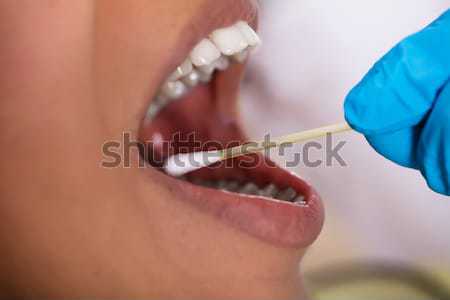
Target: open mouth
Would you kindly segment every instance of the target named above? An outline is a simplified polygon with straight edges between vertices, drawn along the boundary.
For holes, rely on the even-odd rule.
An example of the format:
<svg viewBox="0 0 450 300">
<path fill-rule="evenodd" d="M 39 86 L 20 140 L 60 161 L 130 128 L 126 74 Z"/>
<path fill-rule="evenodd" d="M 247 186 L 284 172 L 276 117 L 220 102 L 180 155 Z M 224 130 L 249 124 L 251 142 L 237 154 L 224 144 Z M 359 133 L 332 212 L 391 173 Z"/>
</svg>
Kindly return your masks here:
<svg viewBox="0 0 450 300">
<path fill-rule="evenodd" d="M 194 172 L 180 178 L 171 177 L 163 172 L 163 166 L 166 159 L 173 154 L 222 149 L 242 144 L 248 141 L 240 127 L 237 107 L 238 101 L 239 87 L 246 61 L 253 48 L 257 47 L 261 41 L 250 24 L 252 20 L 241 20 L 230 26 L 212 30 L 211 34 L 198 43 L 163 84 L 153 99 L 140 131 L 140 139 L 147 145 L 146 150 L 142 155 L 151 167 L 160 171 L 161 179 L 166 181 L 186 201 L 256 238 L 269 242 L 278 246 L 302 248 L 309 246 L 319 235 L 323 222 L 323 208 L 319 197 L 312 187 L 295 175 L 277 166 L 269 159 L 260 153 L 233 159 Z"/>
</svg>

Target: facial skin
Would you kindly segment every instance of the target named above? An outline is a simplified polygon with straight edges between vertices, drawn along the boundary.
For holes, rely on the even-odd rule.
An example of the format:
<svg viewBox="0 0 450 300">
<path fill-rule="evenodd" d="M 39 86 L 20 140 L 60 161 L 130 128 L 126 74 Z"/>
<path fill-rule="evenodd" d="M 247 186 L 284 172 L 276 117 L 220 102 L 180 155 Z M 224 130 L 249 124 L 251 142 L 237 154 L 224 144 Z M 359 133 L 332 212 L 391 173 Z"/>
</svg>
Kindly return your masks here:
<svg viewBox="0 0 450 300">
<path fill-rule="evenodd" d="M 170 186 L 160 181 L 157 171 L 137 167 L 108 169 L 100 167 L 103 142 L 121 139 L 123 132 L 132 132 L 135 139 L 150 98 L 175 64 L 178 53 L 169 50 L 178 47 L 189 31 L 203 30 L 196 25 L 205 14 L 206 0 L 96 0 L 61 1 L 55 0 L 0 1 L 0 67 L 0 125 L 3 130 L 0 136 L 0 297 L 57 299 L 64 298 L 119 299 L 282 299 L 295 298 L 303 294 L 298 265 L 305 250 L 275 247 L 232 228 L 177 199 Z"/>
</svg>

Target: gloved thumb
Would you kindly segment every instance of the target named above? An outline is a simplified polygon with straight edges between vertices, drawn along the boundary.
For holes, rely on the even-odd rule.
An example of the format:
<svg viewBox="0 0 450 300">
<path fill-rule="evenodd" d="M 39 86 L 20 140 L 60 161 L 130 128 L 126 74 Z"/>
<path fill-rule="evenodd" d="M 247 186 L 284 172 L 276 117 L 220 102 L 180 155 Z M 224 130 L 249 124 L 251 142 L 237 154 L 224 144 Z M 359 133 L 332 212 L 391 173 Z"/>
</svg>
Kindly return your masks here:
<svg viewBox="0 0 450 300">
<path fill-rule="evenodd" d="M 450 77 L 450 9 L 445 14 L 425 29 L 418 33 L 407 38 L 401 42 L 378 62 L 355 88 L 347 96 L 344 107 L 346 120 L 353 128 L 367 136 L 396 132 L 419 124 L 430 111 L 439 91 Z M 413 136 L 414 132 L 410 132 L 406 135 Z"/>
<path fill-rule="evenodd" d="M 445 88 L 441 90 L 435 105 L 426 122 L 420 136 L 418 151 L 418 155 L 421 173 L 425 177 L 430 188 L 435 191 L 442 194 L 450 195 L 450 80 Z"/>
</svg>

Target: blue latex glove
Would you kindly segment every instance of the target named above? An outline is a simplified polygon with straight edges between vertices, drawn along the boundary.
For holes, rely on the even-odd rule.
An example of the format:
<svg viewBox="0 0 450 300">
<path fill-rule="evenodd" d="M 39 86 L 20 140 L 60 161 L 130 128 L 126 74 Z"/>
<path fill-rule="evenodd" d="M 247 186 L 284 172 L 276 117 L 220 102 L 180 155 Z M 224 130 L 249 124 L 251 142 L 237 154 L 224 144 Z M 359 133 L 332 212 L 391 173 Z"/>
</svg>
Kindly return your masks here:
<svg viewBox="0 0 450 300">
<path fill-rule="evenodd" d="M 371 145 L 383 156 L 403 166 L 420 170 L 431 188 L 438 193 L 450 195 L 450 9 L 437 20 L 422 31 L 403 40 L 378 62 L 359 84 L 350 92 L 346 99 L 344 107 L 347 121 L 354 129 L 364 134 Z"/>
</svg>

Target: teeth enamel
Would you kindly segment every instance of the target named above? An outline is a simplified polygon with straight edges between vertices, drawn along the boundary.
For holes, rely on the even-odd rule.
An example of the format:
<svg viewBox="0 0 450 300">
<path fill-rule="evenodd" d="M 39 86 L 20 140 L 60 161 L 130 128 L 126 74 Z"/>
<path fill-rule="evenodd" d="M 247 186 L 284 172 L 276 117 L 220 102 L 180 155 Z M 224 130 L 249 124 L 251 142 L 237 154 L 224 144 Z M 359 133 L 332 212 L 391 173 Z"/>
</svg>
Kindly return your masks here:
<svg viewBox="0 0 450 300">
<path fill-rule="evenodd" d="M 261 40 L 256 32 L 247 23 L 243 21 L 239 21 L 236 25 L 236 26 L 240 31 L 245 38 L 250 47 L 255 47 L 261 45 Z"/>
<path fill-rule="evenodd" d="M 249 45 L 246 38 L 236 24 L 227 28 L 215 30 L 211 35 L 211 39 L 220 51 L 225 55 L 230 56 L 235 54 L 247 48 Z"/>
<path fill-rule="evenodd" d="M 179 81 L 175 81 L 173 82 L 167 82 L 163 85 L 162 90 L 161 89 L 163 95 L 170 99 L 174 100 L 179 98 L 183 96 L 187 91 L 187 87 L 186 86 L 183 82 Z"/>
<path fill-rule="evenodd" d="M 188 86 L 192 88 L 198 85 L 200 81 L 200 77 L 199 73 L 195 70 L 194 70 L 191 72 L 186 76 L 182 79 L 183 83 L 184 83 Z"/>
<path fill-rule="evenodd" d="M 229 58 L 225 56 L 222 55 L 221 57 L 212 63 L 208 65 L 198 67 L 197 69 L 202 73 L 209 75 L 213 73 L 216 70 L 223 71 L 227 69 L 229 67 L 230 63 Z"/>
<path fill-rule="evenodd" d="M 226 70 L 230 66 L 230 62 L 228 58 L 224 56 L 221 56 L 214 64 L 216 69 L 220 71 L 222 71 Z"/>
<path fill-rule="evenodd" d="M 176 71 L 170 76 L 168 81 L 176 81 L 187 75 L 193 71 L 193 66 L 190 60 L 191 59 L 187 59 L 178 67 L 177 67 Z"/>
<path fill-rule="evenodd" d="M 231 181 L 227 183 L 226 189 L 227 191 L 234 192 L 238 190 L 240 186 L 240 184 L 236 181 Z"/>
<path fill-rule="evenodd" d="M 261 196 L 272 198 L 275 198 L 279 191 L 277 187 L 273 184 L 270 184 L 266 186 L 260 193 Z"/>
<path fill-rule="evenodd" d="M 221 56 L 221 54 L 217 47 L 208 39 L 203 39 L 192 51 L 190 55 L 190 58 L 193 64 L 198 67 L 211 64 Z"/>
<path fill-rule="evenodd" d="M 217 189 L 222 189 L 220 190 L 226 189 L 228 183 L 226 183 L 228 182 L 224 180 L 220 180 L 217 184 Z"/>
<path fill-rule="evenodd" d="M 199 73 L 199 79 L 201 83 L 207 83 L 211 81 L 212 79 L 212 74 L 208 74 L 200 72 Z"/>
<path fill-rule="evenodd" d="M 246 49 L 234 55 L 233 56 L 233 60 L 239 63 L 244 63 L 247 59 L 249 55 L 249 51 L 250 50 Z"/>
<path fill-rule="evenodd" d="M 211 74 L 216 70 L 215 62 L 213 63 L 208 65 L 197 67 L 198 71 L 204 74 L 210 75 Z"/>
<path fill-rule="evenodd" d="M 258 193 L 259 189 L 257 185 L 251 182 L 246 184 L 240 189 L 239 188 L 239 193 L 244 194 L 252 195 L 256 195 Z"/>
<path fill-rule="evenodd" d="M 306 204 L 307 206 L 307 202 L 305 201 L 305 197 L 302 195 L 298 196 L 296 199 L 295 197 L 294 203 L 305 206 Z"/>
<path fill-rule="evenodd" d="M 295 190 L 291 188 L 288 188 L 278 194 L 276 197 L 276 199 L 283 200 L 283 201 L 287 201 L 291 202 L 293 200 L 297 197 L 297 194 Z"/>
<path fill-rule="evenodd" d="M 186 60 L 178 66 L 174 72 L 169 77 L 160 89 L 159 93 L 155 98 L 150 105 L 147 116 L 151 121 L 165 106 L 182 97 L 191 89 L 202 83 L 206 84 L 211 81 L 215 71 L 223 71 L 229 68 L 231 62 L 243 63 L 247 60 L 250 50 L 261 43 L 260 39 L 254 30 L 245 21 L 240 21 L 234 25 L 226 28 L 216 30 L 210 35 L 210 39 L 206 38 L 201 41 L 198 45 L 194 47 Z M 164 101 L 157 100 L 164 97 Z"/>
<path fill-rule="evenodd" d="M 147 117 L 151 119 L 155 117 L 170 101 L 166 96 L 162 95 L 158 95 L 150 106 L 147 112 Z"/>
<path fill-rule="evenodd" d="M 297 193 L 294 189 L 290 187 L 280 191 L 280 190 L 275 184 L 271 183 L 267 185 L 263 188 L 259 188 L 258 185 L 252 182 L 243 183 L 233 180 L 224 180 L 212 181 L 195 178 L 191 180 L 187 179 L 187 181 L 197 185 L 209 188 L 246 195 L 253 196 L 258 196 L 293 203 L 300 206 L 307 206 L 306 198 L 302 195 Z"/>
</svg>

